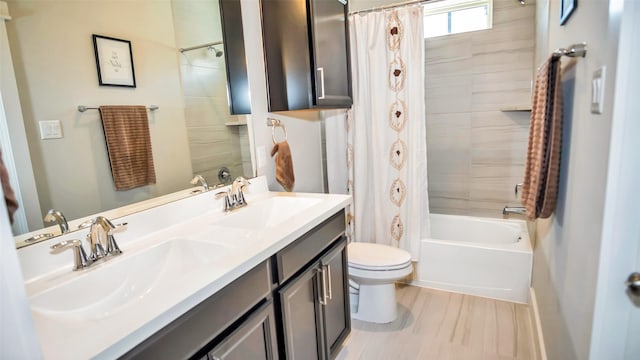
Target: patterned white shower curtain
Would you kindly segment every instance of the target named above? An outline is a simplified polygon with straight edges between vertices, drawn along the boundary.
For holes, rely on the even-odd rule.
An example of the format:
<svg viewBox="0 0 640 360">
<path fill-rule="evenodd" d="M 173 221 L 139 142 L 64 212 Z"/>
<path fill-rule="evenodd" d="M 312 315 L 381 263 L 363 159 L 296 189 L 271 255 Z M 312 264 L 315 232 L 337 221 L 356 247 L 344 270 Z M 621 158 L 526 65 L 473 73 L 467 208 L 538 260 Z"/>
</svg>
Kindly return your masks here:
<svg viewBox="0 0 640 360">
<path fill-rule="evenodd" d="M 429 235 L 429 211 L 427 190 L 426 139 L 425 123 L 423 9 L 419 4 L 387 10 L 349 15 L 354 104 L 348 115 L 348 142 L 349 188 L 353 198 L 351 229 L 353 241 L 387 244 L 409 251 L 414 259 L 418 259 L 420 239 Z"/>
</svg>

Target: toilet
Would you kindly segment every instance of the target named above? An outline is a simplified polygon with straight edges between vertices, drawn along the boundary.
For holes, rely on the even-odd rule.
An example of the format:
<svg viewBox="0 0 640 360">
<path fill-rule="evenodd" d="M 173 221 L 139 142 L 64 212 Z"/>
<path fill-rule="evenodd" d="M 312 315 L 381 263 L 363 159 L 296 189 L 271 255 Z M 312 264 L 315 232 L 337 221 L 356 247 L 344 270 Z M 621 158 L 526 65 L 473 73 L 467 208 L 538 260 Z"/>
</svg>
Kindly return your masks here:
<svg viewBox="0 0 640 360">
<path fill-rule="evenodd" d="M 397 316 L 397 304 L 395 296 L 395 281 L 402 279 L 412 273 L 412 267 L 411 256 L 407 251 L 386 245 L 369 243 L 353 242 L 348 245 L 348 265 L 350 289 L 351 311 L 352 318 L 363 321 L 375 323 L 388 323 L 394 321 Z"/>
</svg>

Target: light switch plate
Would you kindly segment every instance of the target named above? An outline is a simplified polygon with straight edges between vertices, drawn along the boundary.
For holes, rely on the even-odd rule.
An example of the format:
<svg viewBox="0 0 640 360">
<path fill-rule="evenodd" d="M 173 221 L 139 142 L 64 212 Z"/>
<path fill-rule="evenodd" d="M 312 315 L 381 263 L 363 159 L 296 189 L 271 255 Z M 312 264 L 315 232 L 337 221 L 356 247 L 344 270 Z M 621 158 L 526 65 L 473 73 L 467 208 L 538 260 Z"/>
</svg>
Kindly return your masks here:
<svg viewBox="0 0 640 360">
<path fill-rule="evenodd" d="M 602 114 L 604 106 L 604 96 L 605 76 L 605 72 L 606 68 L 604 66 L 593 72 L 592 85 L 591 110 L 591 113 L 598 114 Z"/>
<path fill-rule="evenodd" d="M 58 139 L 63 137 L 62 134 L 61 122 L 58 120 L 46 120 L 44 121 L 39 121 L 39 125 L 41 137 L 42 140 L 49 139 Z"/>
</svg>

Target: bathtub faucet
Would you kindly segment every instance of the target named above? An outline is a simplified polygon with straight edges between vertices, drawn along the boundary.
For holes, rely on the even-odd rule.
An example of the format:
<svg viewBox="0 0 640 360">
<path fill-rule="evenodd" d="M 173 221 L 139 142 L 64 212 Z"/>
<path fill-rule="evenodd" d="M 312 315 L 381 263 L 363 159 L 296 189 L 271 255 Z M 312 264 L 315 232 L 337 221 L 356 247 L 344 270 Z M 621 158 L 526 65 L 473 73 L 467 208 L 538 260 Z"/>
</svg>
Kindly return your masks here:
<svg viewBox="0 0 640 360">
<path fill-rule="evenodd" d="M 526 209 L 523 207 L 511 207 L 505 206 L 503 209 L 502 214 L 505 215 L 513 214 L 524 215 L 526 214 Z"/>
</svg>

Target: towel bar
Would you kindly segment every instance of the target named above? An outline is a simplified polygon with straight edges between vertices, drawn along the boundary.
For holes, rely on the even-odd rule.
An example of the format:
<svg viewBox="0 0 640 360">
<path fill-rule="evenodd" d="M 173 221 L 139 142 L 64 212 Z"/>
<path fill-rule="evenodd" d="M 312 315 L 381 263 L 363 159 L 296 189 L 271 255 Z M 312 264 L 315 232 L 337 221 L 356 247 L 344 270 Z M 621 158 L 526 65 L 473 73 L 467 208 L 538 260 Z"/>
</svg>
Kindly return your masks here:
<svg viewBox="0 0 640 360">
<path fill-rule="evenodd" d="M 553 52 L 553 58 L 559 58 L 563 56 L 572 57 L 585 57 L 587 52 L 587 44 L 583 42 L 584 43 L 573 44 L 567 48 L 559 48 Z"/>
<path fill-rule="evenodd" d="M 100 108 L 96 107 L 88 107 L 83 105 L 79 105 L 76 109 L 80 112 L 84 112 L 87 110 L 97 110 Z M 156 105 L 149 105 L 148 109 L 151 111 L 154 111 L 160 108 Z"/>
</svg>

